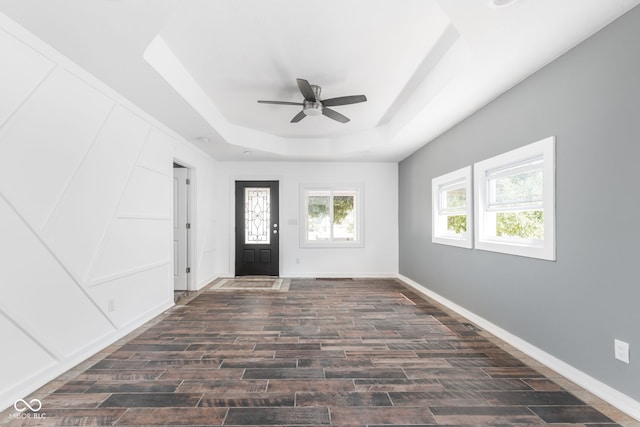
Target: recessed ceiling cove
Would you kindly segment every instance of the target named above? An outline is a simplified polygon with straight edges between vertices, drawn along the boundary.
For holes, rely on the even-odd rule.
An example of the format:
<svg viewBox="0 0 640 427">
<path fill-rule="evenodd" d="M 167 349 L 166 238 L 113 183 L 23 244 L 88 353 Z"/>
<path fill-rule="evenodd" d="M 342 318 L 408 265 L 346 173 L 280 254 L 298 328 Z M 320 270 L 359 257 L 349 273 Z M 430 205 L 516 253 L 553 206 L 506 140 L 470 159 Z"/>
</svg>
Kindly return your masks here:
<svg viewBox="0 0 640 427">
<path fill-rule="evenodd" d="M 335 137 L 375 128 L 406 87 L 424 59 L 434 47 L 450 22 L 435 1 L 403 0 L 401 8 L 397 2 L 364 0 L 350 1 L 331 0 L 327 1 L 269 1 L 211 2 L 203 8 L 195 9 L 161 31 L 160 35 L 168 47 L 225 119 L 232 124 L 285 138 Z M 344 106 L 335 109 L 352 119 L 347 126 L 321 118 L 311 117 L 294 124 L 289 121 L 300 110 L 292 107 L 257 104 L 257 99 L 303 102 L 296 82 L 299 77 L 321 87 L 323 99 L 366 93 L 369 103 Z"/>
</svg>

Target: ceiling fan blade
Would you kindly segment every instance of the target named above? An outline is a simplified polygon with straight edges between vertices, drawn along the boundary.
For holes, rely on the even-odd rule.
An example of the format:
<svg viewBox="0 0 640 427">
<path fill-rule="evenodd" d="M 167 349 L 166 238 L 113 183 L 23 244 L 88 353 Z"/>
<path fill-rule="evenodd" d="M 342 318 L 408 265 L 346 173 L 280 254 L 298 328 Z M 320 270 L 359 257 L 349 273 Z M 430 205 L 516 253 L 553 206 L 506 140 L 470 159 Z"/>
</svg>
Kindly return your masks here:
<svg viewBox="0 0 640 427">
<path fill-rule="evenodd" d="M 329 108 L 323 108 L 322 113 L 324 115 L 334 120 L 338 121 L 342 123 L 346 123 L 350 121 L 350 119 L 338 112 Z"/>
<path fill-rule="evenodd" d="M 307 80 L 303 79 L 297 79 L 297 83 L 300 91 L 305 99 L 306 100 L 312 102 L 316 102 L 316 97 L 314 92 L 311 86 Z"/>
<path fill-rule="evenodd" d="M 366 95 L 354 95 L 352 96 L 347 96 L 339 97 L 323 100 L 322 101 L 323 106 L 336 106 L 353 104 L 357 103 L 366 102 L 367 100 Z"/>
<path fill-rule="evenodd" d="M 299 106 L 303 106 L 303 103 L 290 102 L 280 101 L 273 101 L 259 100 L 256 102 L 266 104 L 286 105 L 292 105 Z"/>
<path fill-rule="evenodd" d="M 305 111 L 300 111 L 296 116 L 295 115 L 291 121 L 291 123 L 296 123 L 302 120 L 307 115 L 303 112 Z"/>
</svg>

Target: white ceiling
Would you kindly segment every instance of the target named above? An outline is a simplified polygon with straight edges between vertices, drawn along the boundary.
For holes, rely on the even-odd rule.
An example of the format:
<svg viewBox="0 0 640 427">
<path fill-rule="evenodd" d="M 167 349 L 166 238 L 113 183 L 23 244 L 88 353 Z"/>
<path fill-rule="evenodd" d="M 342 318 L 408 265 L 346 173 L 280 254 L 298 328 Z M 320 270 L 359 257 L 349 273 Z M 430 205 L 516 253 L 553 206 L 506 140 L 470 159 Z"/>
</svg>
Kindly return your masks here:
<svg viewBox="0 0 640 427">
<path fill-rule="evenodd" d="M 0 10 L 178 133 L 220 160 L 357 160 L 398 161 L 417 149 L 636 5 L 640 0 L 519 0 L 508 6 L 496 7 L 491 0 L 135 0 L 0 0 Z M 367 103 L 332 107 L 352 120 L 343 125 L 324 116 L 308 117 L 296 124 L 288 123 L 301 109 L 295 106 L 257 104 L 257 99 L 302 102 L 295 78 L 302 78 L 322 87 L 322 98 L 366 94 Z"/>
</svg>

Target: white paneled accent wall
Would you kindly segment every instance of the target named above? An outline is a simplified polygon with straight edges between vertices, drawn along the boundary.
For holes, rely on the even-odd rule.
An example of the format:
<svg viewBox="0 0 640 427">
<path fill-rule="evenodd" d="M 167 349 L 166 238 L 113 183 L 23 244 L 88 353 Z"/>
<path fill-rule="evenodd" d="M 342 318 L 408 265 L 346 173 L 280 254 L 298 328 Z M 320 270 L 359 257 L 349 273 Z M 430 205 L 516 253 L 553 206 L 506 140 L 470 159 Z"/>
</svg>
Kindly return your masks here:
<svg viewBox="0 0 640 427">
<path fill-rule="evenodd" d="M 198 197 L 210 198 L 214 191 L 214 160 L 178 137 L 119 95 L 0 13 L 0 50 L 4 57 L 0 71 L 0 236 L 0 332 L 3 342 L 0 358 L 0 410 L 6 407 L 173 305 L 173 291 L 171 250 L 172 192 L 172 163 L 177 157 L 187 163 L 196 182 L 193 225 L 199 234 L 194 243 L 194 287 L 201 287 L 214 277 L 214 204 L 206 200 L 198 202 Z"/>
</svg>

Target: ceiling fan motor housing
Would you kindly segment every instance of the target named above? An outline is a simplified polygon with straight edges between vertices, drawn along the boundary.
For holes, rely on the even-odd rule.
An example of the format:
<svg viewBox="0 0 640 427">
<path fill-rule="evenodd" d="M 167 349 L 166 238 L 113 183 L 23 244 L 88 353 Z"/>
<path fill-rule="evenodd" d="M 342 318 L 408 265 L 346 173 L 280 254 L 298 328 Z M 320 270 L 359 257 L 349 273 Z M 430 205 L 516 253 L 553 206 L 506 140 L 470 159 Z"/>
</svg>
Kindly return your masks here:
<svg viewBox="0 0 640 427">
<path fill-rule="evenodd" d="M 323 107 L 321 102 L 317 100 L 316 102 L 306 101 L 305 99 L 303 109 L 305 115 L 310 116 L 315 116 L 322 115 L 322 111 Z"/>
<path fill-rule="evenodd" d="M 303 110 L 306 116 L 317 116 L 322 115 L 322 111 L 323 107 L 320 97 L 321 93 L 321 87 L 316 85 L 310 85 L 314 93 L 316 100 L 315 102 L 307 100 L 303 101 Z"/>
</svg>

